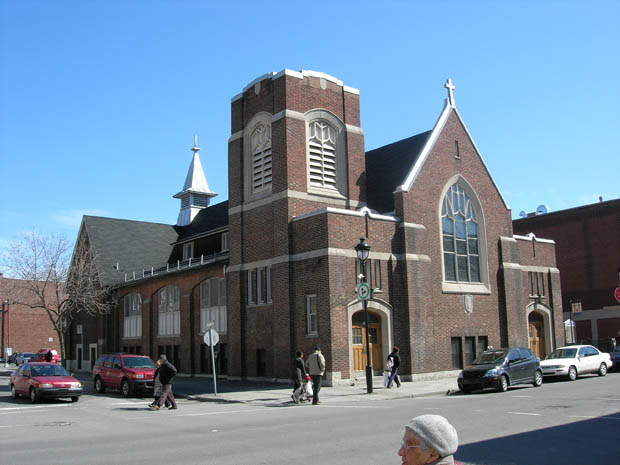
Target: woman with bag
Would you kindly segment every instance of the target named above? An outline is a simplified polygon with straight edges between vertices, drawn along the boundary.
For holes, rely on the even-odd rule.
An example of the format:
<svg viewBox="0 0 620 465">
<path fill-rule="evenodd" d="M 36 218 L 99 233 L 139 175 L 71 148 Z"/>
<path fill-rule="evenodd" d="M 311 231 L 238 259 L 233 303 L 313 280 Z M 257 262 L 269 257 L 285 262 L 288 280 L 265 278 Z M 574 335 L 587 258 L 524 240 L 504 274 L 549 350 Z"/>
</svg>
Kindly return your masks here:
<svg viewBox="0 0 620 465">
<path fill-rule="evenodd" d="M 388 364 L 390 364 L 390 370 L 389 368 L 390 373 L 386 388 L 391 388 L 393 382 L 396 382 L 397 387 L 401 386 L 400 380 L 398 376 L 398 370 L 400 363 L 399 348 L 395 345 L 392 352 L 388 357 Z"/>
</svg>

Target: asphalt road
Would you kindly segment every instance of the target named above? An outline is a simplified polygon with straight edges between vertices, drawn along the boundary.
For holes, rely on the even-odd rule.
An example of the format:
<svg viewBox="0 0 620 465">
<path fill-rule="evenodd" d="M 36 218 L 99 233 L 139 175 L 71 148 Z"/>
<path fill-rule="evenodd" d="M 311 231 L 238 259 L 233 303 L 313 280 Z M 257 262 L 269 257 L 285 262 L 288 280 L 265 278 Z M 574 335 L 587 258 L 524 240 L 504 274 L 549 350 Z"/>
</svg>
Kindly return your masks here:
<svg viewBox="0 0 620 465">
<path fill-rule="evenodd" d="M 256 405 L 204 403 L 180 400 L 178 410 L 153 412 L 146 407 L 150 399 L 125 399 L 116 393 L 86 395 L 76 404 L 61 400 L 32 405 L 27 399 L 12 400 L 6 386 L 8 378 L 0 378 L 0 464 L 30 465 L 79 464 L 158 464 L 275 465 L 295 463 L 353 465 L 387 465 L 400 463 L 397 451 L 405 423 L 412 417 L 426 412 L 445 415 L 456 427 L 461 442 L 456 459 L 468 464 L 552 464 L 575 465 L 620 464 L 620 373 L 611 373 L 603 378 L 592 376 L 572 382 L 545 383 L 541 388 L 515 387 L 504 393 L 487 392 L 470 395 L 457 395 L 394 400 L 345 401 L 317 406 L 285 404 Z"/>
</svg>

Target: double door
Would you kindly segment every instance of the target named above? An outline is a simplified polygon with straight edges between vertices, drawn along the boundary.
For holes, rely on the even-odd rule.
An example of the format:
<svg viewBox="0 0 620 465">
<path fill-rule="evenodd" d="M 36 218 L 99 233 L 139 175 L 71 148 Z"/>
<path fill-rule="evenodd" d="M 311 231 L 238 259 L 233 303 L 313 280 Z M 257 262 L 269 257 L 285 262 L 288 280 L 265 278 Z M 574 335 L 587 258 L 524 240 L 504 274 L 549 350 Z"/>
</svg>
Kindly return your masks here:
<svg viewBox="0 0 620 465">
<path fill-rule="evenodd" d="M 363 324 L 359 324 L 353 323 L 352 328 L 353 356 L 353 367 L 354 371 L 365 371 L 367 365 L 366 342 L 366 332 Z M 382 371 L 384 362 L 381 345 L 381 327 L 380 323 L 369 323 L 369 329 L 368 334 L 371 358 L 371 362 L 375 373 Z"/>
</svg>

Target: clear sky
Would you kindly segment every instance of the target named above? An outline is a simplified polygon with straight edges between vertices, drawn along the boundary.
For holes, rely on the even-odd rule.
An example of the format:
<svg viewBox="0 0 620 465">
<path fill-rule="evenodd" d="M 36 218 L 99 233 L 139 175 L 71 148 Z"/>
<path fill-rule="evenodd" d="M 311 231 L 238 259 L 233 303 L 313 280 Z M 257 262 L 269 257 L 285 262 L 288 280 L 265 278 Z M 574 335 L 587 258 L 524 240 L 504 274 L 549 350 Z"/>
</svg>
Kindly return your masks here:
<svg viewBox="0 0 620 465">
<path fill-rule="evenodd" d="M 202 163 L 210 189 L 220 194 L 212 202 L 227 200 L 227 141 L 230 134 L 230 100 L 255 78 L 272 71 L 307 69 L 327 73 L 360 90 L 362 127 L 367 151 L 432 128 L 444 105 L 446 78 L 454 81 L 456 105 L 514 216 L 545 203 L 553 211 L 620 197 L 618 136 L 620 127 L 619 1 L 331 1 L 321 2 L 267 1 L 0 1 L 0 245 L 26 231 L 62 233 L 74 240 L 83 214 L 175 224 L 180 201 L 171 197 L 182 188 L 192 155 L 193 136 L 197 133 Z"/>
</svg>

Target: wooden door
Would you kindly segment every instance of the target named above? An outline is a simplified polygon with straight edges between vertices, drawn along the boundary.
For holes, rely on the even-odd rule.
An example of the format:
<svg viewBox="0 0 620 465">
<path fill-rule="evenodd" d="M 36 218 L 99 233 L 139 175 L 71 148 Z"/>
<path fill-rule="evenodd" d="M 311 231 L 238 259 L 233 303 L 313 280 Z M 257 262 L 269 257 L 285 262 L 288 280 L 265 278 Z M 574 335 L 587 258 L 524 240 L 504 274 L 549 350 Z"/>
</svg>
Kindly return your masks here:
<svg viewBox="0 0 620 465">
<path fill-rule="evenodd" d="M 367 363 L 366 352 L 366 332 L 364 329 L 364 325 L 353 323 L 352 328 L 353 360 L 353 367 L 354 371 L 365 371 Z M 371 357 L 371 362 L 375 373 L 383 370 L 382 336 L 380 323 L 374 322 L 369 322 L 369 342 Z"/>
<path fill-rule="evenodd" d="M 544 329 L 543 318 L 539 313 L 532 312 L 528 318 L 529 346 L 533 353 L 541 360 L 545 357 L 546 353 L 545 348 Z"/>
</svg>

